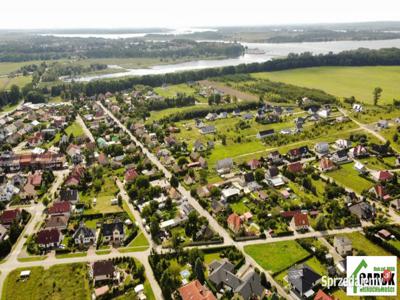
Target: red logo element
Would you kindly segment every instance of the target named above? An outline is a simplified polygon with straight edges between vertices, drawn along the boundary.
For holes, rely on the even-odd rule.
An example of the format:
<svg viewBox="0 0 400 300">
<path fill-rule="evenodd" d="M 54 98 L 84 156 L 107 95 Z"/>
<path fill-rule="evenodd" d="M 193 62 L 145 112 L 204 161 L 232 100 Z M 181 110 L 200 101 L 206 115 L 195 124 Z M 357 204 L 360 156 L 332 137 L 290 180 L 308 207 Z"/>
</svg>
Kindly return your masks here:
<svg viewBox="0 0 400 300">
<path fill-rule="evenodd" d="M 384 270 L 383 273 L 383 281 L 388 282 L 391 280 L 392 276 L 392 272 L 389 270 Z"/>
</svg>

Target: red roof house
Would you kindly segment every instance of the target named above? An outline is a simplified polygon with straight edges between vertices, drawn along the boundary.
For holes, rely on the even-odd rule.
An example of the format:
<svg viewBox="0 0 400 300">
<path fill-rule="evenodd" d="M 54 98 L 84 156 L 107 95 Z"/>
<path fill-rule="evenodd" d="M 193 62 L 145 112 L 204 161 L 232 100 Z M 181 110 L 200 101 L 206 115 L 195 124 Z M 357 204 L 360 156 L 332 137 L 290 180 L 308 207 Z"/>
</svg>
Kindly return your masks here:
<svg viewBox="0 0 400 300">
<path fill-rule="evenodd" d="M 125 173 L 124 178 L 125 176 L 125 181 L 128 183 L 133 182 L 138 176 L 138 174 L 135 169 L 131 168 L 132 169 L 128 169 Z"/>
<path fill-rule="evenodd" d="M 301 162 L 294 162 L 296 163 L 289 164 L 287 167 L 288 171 L 292 173 L 297 173 L 302 171 L 303 170 L 303 166 Z"/>
<path fill-rule="evenodd" d="M 60 202 L 56 202 L 48 209 L 48 213 L 49 215 L 62 214 L 69 214 L 71 210 L 71 204 L 67 201 L 64 201 Z"/>
<path fill-rule="evenodd" d="M 324 157 L 320 160 L 320 167 L 321 171 L 325 171 L 323 172 L 329 171 L 335 169 L 335 165 L 332 161 L 331 159 Z"/>
<path fill-rule="evenodd" d="M 299 213 L 298 213 L 293 216 L 293 217 L 290 224 L 293 229 L 298 230 L 307 230 L 309 227 L 309 222 L 307 214 Z"/>
<path fill-rule="evenodd" d="M 328 295 L 323 291 L 320 288 L 316 294 L 314 298 L 314 300 L 333 300 L 334 298 Z"/>
<path fill-rule="evenodd" d="M 239 215 L 235 214 L 237 213 L 232 213 L 232 214 L 228 216 L 227 221 L 228 226 L 234 233 L 238 233 L 240 229 L 242 224 L 242 220 Z"/>
<path fill-rule="evenodd" d="M 7 226 L 12 224 L 15 220 L 15 222 L 19 222 L 21 217 L 21 213 L 20 209 L 16 208 L 18 209 L 6 210 L 4 211 L 0 217 L 0 223 Z"/>
<path fill-rule="evenodd" d="M 57 247 L 60 243 L 62 240 L 62 236 L 59 230 L 57 229 L 50 229 L 48 230 L 42 230 L 38 232 L 37 237 L 37 242 L 40 248 L 48 248 Z"/>
<path fill-rule="evenodd" d="M 216 300 L 216 298 L 212 293 L 212 292 L 205 287 L 196 279 L 180 288 L 178 290 L 182 299 L 183 300 Z"/>
<path fill-rule="evenodd" d="M 392 179 L 393 177 L 392 173 L 391 173 L 388 171 L 378 171 L 374 173 L 373 176 L 376 181 L 387 181 Z"/>
</svg>

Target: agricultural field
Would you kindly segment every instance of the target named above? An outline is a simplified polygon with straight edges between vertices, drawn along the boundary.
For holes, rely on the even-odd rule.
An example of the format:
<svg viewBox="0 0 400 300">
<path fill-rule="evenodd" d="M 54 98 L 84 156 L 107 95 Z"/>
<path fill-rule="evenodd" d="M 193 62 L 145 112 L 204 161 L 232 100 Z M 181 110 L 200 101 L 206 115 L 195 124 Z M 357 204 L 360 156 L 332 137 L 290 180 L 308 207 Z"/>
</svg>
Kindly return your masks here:
<svg viewBox="0 0 400 300">
<path fill-rule="evenodd" d="M 42 267 L 38 267 L 17 269 L 11 272 L 5 281 L 3 291 L 2 298 L 3 300 L 48 299 L 62 300 L 63 299 L 90 299 L 90 290 L 87 269 L 85 264 L 70 264 L 66 265 L 58 265 L 45 269 Z M 19 277 L 21 271 L 30 269 L 31 273 L 29 278 L 25 280 L 21 280 Z"/>
<path fill-rule="evenodd" d="M 245 246 L 244 251 L 249 255 L 266 270 L 276 274 L 284 270 L 298 262 L 306 258 L 309 254 L 302 246 L 295 241 L 284 241 L 275 243 L 261 244 Z"/>
<path fill-rule="evenodd" d="M 339 97 L 344 97 L 355 96 L 357 100 L 369 104 L 373 104 L 373 97 L 372 92 L 374 88 L 380 86 L 383 90 L 382 96 L 380 104 L 391 104 L 393 99 L 400 97 L 400 91 L 398 85 L 400 78 L 400 66 L 373 66 L 371 67 L 318 67 L 272 72 L 256 73 L 251 75 L 255 78 L 268 79 L 274 81 L 278 81 L 305 87 L 322 89 L 326 92 Z"/>
</svg>

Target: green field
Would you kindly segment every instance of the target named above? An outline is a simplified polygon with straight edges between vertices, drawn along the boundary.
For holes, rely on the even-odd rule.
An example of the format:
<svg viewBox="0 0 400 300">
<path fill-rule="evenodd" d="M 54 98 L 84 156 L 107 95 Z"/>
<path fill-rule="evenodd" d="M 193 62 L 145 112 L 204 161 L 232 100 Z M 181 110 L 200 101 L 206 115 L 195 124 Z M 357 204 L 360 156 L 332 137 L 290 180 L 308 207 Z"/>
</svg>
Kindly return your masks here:
<svg viewBox="0 0 400 300">
<path fill-rule="evenodd" d="M 5 281 L 2 296 L 2 300 L 51 299 L 55 300 L 72 299 L 90 299 L 90 292 L 88 276 L 85 264 L 70 264 L 66 265 L 57 265 L 45 270 L 43 267 L 24 268 L 16 269 L 9 274 Z M 25 280 L 20 280 L 19 275 L 22 270 L 32 270 L 29 278 Z"/>
<path fill-rule="evenodd" d="M 130 243 L 128 246 L 129 247 L 144 247 L 149 246 L 149 243 L 147 239 L 143 233 L 141 231 Z"/>
<path fill-rule="evenodd" d="M 271 272 L 274 274 L 278 273 L 288 268 L 298 262 L 306 258 L 310 254 L 295 241 L 285 241 L 283 242 L 261 244 L 245 246 L 244 248 L 245 252 L 251 256 L 258 264 L 266 270 Z"/>
<path fill-rule="evenodd" d="M 348 164 L 340 165 L 340 169 L 327 173 L 327 177 L 328 176 L 334 179 L 337 183 L 349 188 L 360 194 L 364 190 L 369 189 L 374 186 L 374 183 L 360 176 L 358 172 L 354 168 L 354 163 L 346 163 Z"/>
<path fill-rule="evenodd" d="M 381 103 L 392 103 L 393 98 L 399 99 L 400 95 L 400 88 L 398 84 L 400 80 L 400 66 L 373 66 L 371 67 L 322 67 L 308 68 L 271 72 L 258 73 L 251 75 L 257 78 L 269 79 L 273 81 L 278 81 L 305 87 L 321 89 L 335 96 L 344 97 L 354 96 L 360 101 L 371 104 L 373 99 L 372 92 L 374 88 L 380 86 L 383 90 Z"/>
<path fill-rule="evenodd" d="M 32 79 L 31 76 L 19 76 L 15 77 L 11 77 L 13 78 L 5 77 L 0 77 L 0 90 L 7 89 L 8 89 L 14 84 L 20 87 L 21 88 L 25 86 L 26 84 L 30 83 Z"/>
</svg>

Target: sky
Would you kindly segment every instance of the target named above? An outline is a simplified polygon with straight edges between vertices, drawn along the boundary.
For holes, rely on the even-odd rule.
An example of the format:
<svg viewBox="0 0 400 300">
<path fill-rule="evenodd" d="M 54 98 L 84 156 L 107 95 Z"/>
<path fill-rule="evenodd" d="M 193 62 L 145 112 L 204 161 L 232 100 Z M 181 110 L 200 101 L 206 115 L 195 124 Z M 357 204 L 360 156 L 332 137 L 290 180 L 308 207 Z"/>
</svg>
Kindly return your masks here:
<svg viewBox="0 0 400 300">
<path fill-rule="evenodd" d="M 89 0 L 3 0 L 0 7 L 0 29 L 75 28 L 128 28 L 161 27 L 169 28 L 256 25 L 353 22 L 372 21 L 400 21 L 400 0 L 273 0 L 248 0 L 242 1 L 230 0 Z"/>
</svg>

